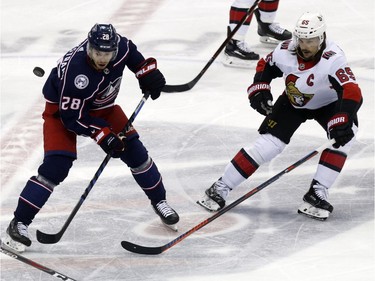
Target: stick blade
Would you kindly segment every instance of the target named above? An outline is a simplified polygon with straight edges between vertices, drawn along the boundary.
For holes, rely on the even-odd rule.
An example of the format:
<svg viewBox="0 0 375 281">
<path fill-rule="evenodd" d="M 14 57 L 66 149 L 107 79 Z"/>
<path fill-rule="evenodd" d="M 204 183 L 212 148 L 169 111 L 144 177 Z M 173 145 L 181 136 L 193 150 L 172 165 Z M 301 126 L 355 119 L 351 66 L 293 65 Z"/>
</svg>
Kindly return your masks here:
<svg viewBox="0 0 375 281">
<path fill-rule="evenodd" d="M 38 230 L 36 231 L 37 241 L 43 244 L 54 244 L 60 241 L 62 234 L 60 236 L 60 233 L 54 234 L 50 234 L 44 233 Z"/>
<path fill-rule="evenodd" d="M 191 88 L 188 82 L 187 84 L 175 85 L 165 85 L 162 90 L 162 92 L 168 93 L 183 92 L 190 90 L 192 87 Z"/>
<path fill-rule="evenodd" d="M 200 73 L 198 76 L 191 81 L 187 83 L 178 85 L 165 85 L 162 90 L 162 92 L 170 93 L 179 92 L 184 92 L 189 90 L 192 89 L 201 77 L 203 74 L 204 73 Z"/>
<path fill-rule="evenodd" d="M 131 252 L 139 254 L 152 255 L 157 255 L 162 253 L 163 251 L 163 246 L 159 247 L 148 247 L 137 245 L 127 241 L 122 241 L 121 244 L 123 248 Z"/>
</svg>

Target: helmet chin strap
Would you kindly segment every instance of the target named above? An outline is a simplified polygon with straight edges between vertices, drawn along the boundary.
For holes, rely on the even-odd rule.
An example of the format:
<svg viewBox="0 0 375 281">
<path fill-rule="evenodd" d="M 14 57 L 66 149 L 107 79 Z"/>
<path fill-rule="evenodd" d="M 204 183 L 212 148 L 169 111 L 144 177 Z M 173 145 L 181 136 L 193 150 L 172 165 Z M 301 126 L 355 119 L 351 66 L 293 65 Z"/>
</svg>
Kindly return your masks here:
<svg viewBox="0 0 375 281">
<path fill-rule="evenodd" d="M 91 54 L 92 50 L 96 49 L 92 46 L 91 46 L 90 42 L 87 42 L 87 44 L 86 51 L 88 56 L 92 61 Z M 118 53 L 118 49 L 114 50 L 116 51 L 112 51 L 112 57 L 110 61 L 114 61 L 116 58 Z"/>
<path fill-rule="evenodd" d="M 91 65 L 95 70 L 99 71 L 103 71 L 105 69 L 100 69 L 96 66 L 95 62 L 89 55 L 88 53 L 87 56 L 87 60 L 90 66 Z"/>
<path fill-rule="evenodd" d="M 304 57 L 299 46 L 297 46 L 297 48 L 296 52 L 297 56 L 304 60 L 305 61 L 319 61 L 321 57 L 323 51 L 325 47 L 325 40 L 320 44 L 315 54 L 308 59 L 304 58 Z"/>
<path fill-rule="evenodd" d="M 325 48 L 326 36 L 326 34 L 324 33 L 321 41 L 317 49 L 317 50 L 313 56 L 310 57 L 312 58 L 307 59 L 304 57 L 299 46 L 299 44 L 295 43 L 297 48 L 295 49 L 297 49 L 296 54 L 297 52 L 297 56 L 306 61 L 312 61 L 316 59 L 318 54 L 320 57 L 323 49 Z M 298 39 L 294 41 L 297 42 L 298 40 Z"/>
<path fill-rule="evenodd" d="M 297 48 L 297 53 L 298 57 L 299 57 L 305 61 L 311 61 L 315 59 L 317 54 L 318 54 L 321 49 L 321 46 L 320 46 L 315 54 L 309 58 L 308 59 L 304 57 L 302 52 L 301 51 L 300 47 Z"/>
</svg>

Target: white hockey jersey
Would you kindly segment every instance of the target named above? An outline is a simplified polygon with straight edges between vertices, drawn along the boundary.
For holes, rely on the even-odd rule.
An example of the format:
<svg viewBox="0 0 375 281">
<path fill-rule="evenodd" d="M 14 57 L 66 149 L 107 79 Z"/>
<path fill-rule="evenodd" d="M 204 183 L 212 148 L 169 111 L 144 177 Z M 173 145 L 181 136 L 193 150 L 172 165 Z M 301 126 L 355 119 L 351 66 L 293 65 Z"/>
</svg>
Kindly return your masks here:
<svg viewBox="0 0 375 281">
<path fill-rule="evenodd" d="M 333 88 L 330 77 L 336 80 L 340 86 L 349 83 L 356 83 L 355 78 L 347 62 L 344 52 L 333 42 L 327 41 L 320 60 L 318 63 L 314 64 L 304 61 L 291 52 L 295 47 L 292 41 L 286 41 L 279 44 L 272 53 L 270 53 L 264 60 L 271 66 L 277 66 L 282 72 L 286 87 L 285 91 L 291 103 L 295 108 L 316 109 L 327 105 L 337 100 L 338 96 L 337 91 Z"/>
</svg>

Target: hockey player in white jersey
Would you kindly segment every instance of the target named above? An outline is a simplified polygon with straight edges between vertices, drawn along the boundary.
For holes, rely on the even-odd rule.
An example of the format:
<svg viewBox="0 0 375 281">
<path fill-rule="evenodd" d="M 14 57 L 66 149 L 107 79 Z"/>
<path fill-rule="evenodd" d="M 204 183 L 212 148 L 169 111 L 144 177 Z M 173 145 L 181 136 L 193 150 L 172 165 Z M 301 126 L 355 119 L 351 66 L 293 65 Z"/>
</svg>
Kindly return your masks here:
<svg viewBox="0 0 375 281">
<path fill-rule="evenodd" d="M 303 203 L 297 212 L 319 220 L 325 220 L 333 210 L 333 206 L 328 202 L 328 190 L 334 183 L 343 167 L 355 136 L 358 126 L 357 112 L 362 104 L 362 94 L 343 52 L 337 45 L 326 38 L 326 25 L 322 14 L 306 12 L 298 20 L 293 33 L 293 40 L 288 40 L 281 43 L 265 58 L 258 61 L 253 84 L 247 89 L 251 107 L 266 116 L 259 129 L 259 137 L 248 147 L 242 148 L 227 165 L 222 176 L 209 188 L 205 191 L 205 195 L 197 203 L 211 211 L 217 211 L 225 206 L 227 197 L 230 191 L 250 177 L 257 169 L 261 165 L 268 162 L 282 152 L 299 126 L 309 119 L 317 120 L 329 138 L 335 140 L 333 145 L 322 152 L 317 169 L 307 192 L 303 197 Z M 285 89 L 273 106 L 270 82 L 277 77 L 283 77 L 285 81 Z"/>
</svg>

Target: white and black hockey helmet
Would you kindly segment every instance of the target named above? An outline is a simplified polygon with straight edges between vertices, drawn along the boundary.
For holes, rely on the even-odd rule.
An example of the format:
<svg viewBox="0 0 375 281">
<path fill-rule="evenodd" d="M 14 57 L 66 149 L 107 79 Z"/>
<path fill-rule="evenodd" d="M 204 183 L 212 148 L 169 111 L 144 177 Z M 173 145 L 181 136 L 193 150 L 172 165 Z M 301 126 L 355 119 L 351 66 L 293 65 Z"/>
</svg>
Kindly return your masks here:
<svg viewBox="0 0 375 281">
<path fill-rule="evenodd" d="M 326 24 L 324 18 L 321 13 L 315 12 L 305 12 L 298 20 L 295 27 L 293 34 L 295 41 L 298 42 L 298 39 L 308 39 L 312 38 L 319 37 L 320 43 L 320 47 L 325 40 Z"/>
</svg>

